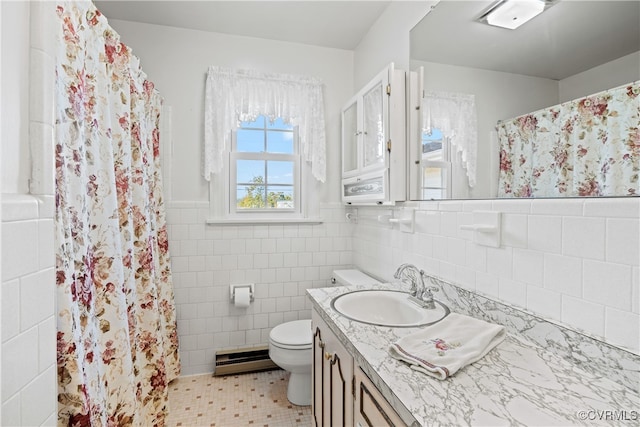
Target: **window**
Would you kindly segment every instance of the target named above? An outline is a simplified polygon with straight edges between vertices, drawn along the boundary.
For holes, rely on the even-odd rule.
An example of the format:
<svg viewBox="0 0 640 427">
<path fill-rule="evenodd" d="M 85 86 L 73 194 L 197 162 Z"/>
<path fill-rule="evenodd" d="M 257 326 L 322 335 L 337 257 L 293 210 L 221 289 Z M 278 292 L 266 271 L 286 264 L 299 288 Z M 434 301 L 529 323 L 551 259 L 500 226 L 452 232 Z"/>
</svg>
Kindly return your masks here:
<svg viewBox="0 0 640 427">
<path fill-rule="evenodd" d="M 448 138 L 443 135 L 441 129 L 433 128 L 428 132 L 423 130 L 421 143 L 422 147 L 421 163 L 422 175 L 422 199 L 426 200 L 431 199 L 441 199 L 450 197 L 451 168 L 450 153 L 450 145 L 448 142 Z"/>
<path fill-rule="evenodd" d="M 249 122 L 242 122 L 234 133 L 229 158 L 229 216 L 252 214 L 286 213 L 292 216 L 299 216 L 301 211 L 300 188 L 300 160 L 297 133 L 294 127 L 285 123 L 281 118 L 271 121 L 264 116 L 259 116 L 256 120 Z"/>
<path fill-rule="evenodd" d="M 212 66 L 208 70 L 205 88 L 204 144 L 203 175 L 209 182 L 209 224 L 298 223 L 321 223 L 318 197 L 303 197 L 303 195 L 318 193 L 326 177 L 325 148 L 325 130 L 322 82 L 316 78 L 296 75 L 264 73 L 256 70 L 238 70 Z M 259 111 L 263 116 L 254 116 Z"/>
</svg>

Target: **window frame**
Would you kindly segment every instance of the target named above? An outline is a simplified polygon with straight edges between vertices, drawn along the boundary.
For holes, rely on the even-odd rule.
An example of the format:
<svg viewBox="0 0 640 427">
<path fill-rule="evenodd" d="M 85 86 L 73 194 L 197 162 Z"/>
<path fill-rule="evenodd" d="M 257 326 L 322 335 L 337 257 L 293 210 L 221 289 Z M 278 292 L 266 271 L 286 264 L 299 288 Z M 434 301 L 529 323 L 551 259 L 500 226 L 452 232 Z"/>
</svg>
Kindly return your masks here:
<svg viewBox="0 0 640 427">
<path fill-rule="evenodd" d="M 453 164 L 451 160 L 451 147 L 450 138 L 443 134 L 440 140 L 441 144 L 442 160 L 428 160 L 428 153 L 423 153 L 424 139 L 424 132 L 421 133 L 420 156 L 420 171 L 421 177 L 420 194 L 423 199 L 425 190 L 440 191 L 441 197 L 437 199 L 435 198 L 430 198 L 431 200 L 446 199 L 451 198 L 452 172 L 453 168 Z M 440 169 L 442 180 L 442 187 L 433 187 L 425 186 L 423 179 L 426 168 L 431 168 Z"/>
<path fill-rule="evenodd" d="M 298 218 L 302 214 L 300 197 L 302 192 L 300 190 L 301 181 L 300 176 L 300 165 L 302 161 L 300 154 L 300 142 L 297 126 L 292 126 L 292 130 L 270 130 L 273 132 L 291 132 L 293 139 L 293 153 L 291 154 L 266 151 L 238 151 L 238 130 L 244 129 L 253 130 L 260 129 L 266 138 L 270 131 L 267 123 L 269 119 L 263 115 L 265 123 L 263 128 L 247 127 L 238 126 L 233 132 L 231 136 L 231 146 L 229 149 L 229 167 L 228 169 L 229 191 L 227 203 L 227 212 L 229 217 L 243 218 L 254 214 L 258 217 L 264 217 L 270 214 L 274 214 L 278 216 L 289 216 Z M 286 161 L 293 162 L 293 185 L 292 183 L 294 208 L 293 209 L 287 208 L 276 209 L 272 208 L 256 209 L 238 209 L 236 196 L 238 184 L 237 179 L 237 160 Z M 265 187 L 268 187 L 267 176 L 264 176 Z"/>
<path fill-rule="evenodd" d="M 225 158 L 225 171 L 221 174 L 224 188 L 224 211 L 223 218 L 208 220 L 207 223 L 257 223 L 264 222 L 268 223 L 289 222 L 320 222 L 316 219 L 307 219 L 307 204 L 303 194 L 306 192 L 302 190 L 305 185 L 305 165 L 300 152 L 300 144 L 297 126 L 293 126 L 291 130 L 293 137 L 293 154 L 269 152 L 247 152 L 237 151 L 238 141 L 238 131 L 244 127 L 240 126 L 232 131 L 232 136 Z M 286 161 L 291 161 L 293 165 L 293 192 L 294 208 L 237 209 L 237 160 Z M 269 132 L 268 117 L 265 116 L 264 133 Z M 214 195 L 212 190 L 210 199 L 214 201 Z M 246 127 L 246 129 L 260 129 L 255 127 Z"/>
</svg>

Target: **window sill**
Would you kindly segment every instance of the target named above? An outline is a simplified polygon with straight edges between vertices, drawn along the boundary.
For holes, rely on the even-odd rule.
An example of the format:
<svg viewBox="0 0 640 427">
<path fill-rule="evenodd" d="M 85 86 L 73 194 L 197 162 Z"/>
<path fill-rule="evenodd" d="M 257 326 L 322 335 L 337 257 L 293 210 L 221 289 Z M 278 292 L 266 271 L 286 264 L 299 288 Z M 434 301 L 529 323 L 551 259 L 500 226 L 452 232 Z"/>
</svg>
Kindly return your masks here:
<svg viewBox="0 0 640 427">
<path fill-rule="evenodd" d="M 204 221 L 208 225 L 256 225 L 289 224 L 322 224 L 323 222 L 322 218 L 284 218 L 280 219 L 276 218 L 264 219 L 257 218 L 245 219 L 223 219 L 211 218 Z"/>
</svg>

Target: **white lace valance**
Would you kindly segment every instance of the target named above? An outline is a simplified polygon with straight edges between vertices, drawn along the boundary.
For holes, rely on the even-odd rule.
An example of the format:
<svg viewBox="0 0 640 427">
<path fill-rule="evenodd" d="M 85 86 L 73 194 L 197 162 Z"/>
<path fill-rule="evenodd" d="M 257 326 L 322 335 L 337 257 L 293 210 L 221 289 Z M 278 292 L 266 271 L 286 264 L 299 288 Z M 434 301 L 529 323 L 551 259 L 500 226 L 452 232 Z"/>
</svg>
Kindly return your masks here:
<svg viewBox="0 0 640 427">
<path fill-rule="evenodd" d="M 264 73 L 252 70 L 238 70 L 212 66 L 208 70 L 205 99 L 204 162 L 204 178 L 210 181 L 211 175 L 221 172 L 223 165 L 223 154 L 230 141 L 232 131 L 236 129 L 241 121 L 254 121 L 259 115 L 264 115 L 271 119 L 282 118 L 286 123 L 298 127 L 298 132 L 302 159 L 311 164 L 311 172 L 317 180 L 324 182 L 326 178 L 326 165 L 324 107 L 322 84 L 318 79 L 304 76 Z"/>
<path fill-rule="evenodd" d="M 477 142 L 477 119 L 474 95 L 454 93 L 433 92 L 425 94 L 422 100 L 422 115 L 423 131 L 429 132 L 433 129 L 440 129 L 445 137 L 448 137 L 455 153 L 460 153 L 463 167 L 466 171 L 470 188 L 474 187 L 476 182 Z"/>
</svg>

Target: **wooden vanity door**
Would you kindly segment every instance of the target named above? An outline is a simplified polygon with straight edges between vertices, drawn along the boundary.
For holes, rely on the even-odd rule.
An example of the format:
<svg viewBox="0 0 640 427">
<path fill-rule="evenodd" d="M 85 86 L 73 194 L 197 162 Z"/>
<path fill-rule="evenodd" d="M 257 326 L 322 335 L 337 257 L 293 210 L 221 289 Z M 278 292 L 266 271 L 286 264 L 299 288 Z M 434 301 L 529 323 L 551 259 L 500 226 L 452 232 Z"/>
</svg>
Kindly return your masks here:
<svg viewBox="0 0 640 427">
<path fill-rule="evenodd" d="M 324 426 L 323 420 L 324 408 L 323 400 L 324 392 L 324 369 L 325 365 L 324 360 L 324 352 L 325 344 L 322 340 L 322 332 L 319 327 L 316 326 L 314 331 L 313 340 L 313 358 L 312 373 L 313 377 L 312 400 L 312 413 L 315 427 Z"/>
<path fill-rule="evenodd" d="M 381 427 L 385 426 L 394 427 L 398 427 L 406 425 L 395 411 L 360 368 L 356 368 L 355 379 L 354 424 L 358 427 Z"/>
<path fill-rule="evenodd" d="M 334 352 L 325 354 L 329 367 L 328 380 L 329 378 L 329 397 L 329 414 L 330 426 L 334 427 L 347 426 L 352 426 L 352 415 L 353 401 L 351 391 L 352 368 L 348 361 L 351 360 L 351 356 L 342 354 L 334 348 Z"/>
<path fill-rule="evenodd" d="M 316 312 L 314 311 L 312 317 L 312 322 L 314 334 L 313 351 L 313 400 L 313 421 L 315 427 L 353 427 L 353 395 L 352 391 L 353 367 L 353 358 L 347 351 Z"/>
</svg>

